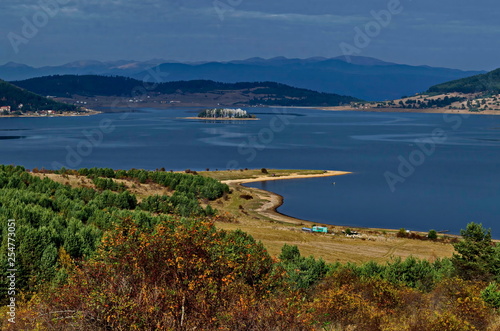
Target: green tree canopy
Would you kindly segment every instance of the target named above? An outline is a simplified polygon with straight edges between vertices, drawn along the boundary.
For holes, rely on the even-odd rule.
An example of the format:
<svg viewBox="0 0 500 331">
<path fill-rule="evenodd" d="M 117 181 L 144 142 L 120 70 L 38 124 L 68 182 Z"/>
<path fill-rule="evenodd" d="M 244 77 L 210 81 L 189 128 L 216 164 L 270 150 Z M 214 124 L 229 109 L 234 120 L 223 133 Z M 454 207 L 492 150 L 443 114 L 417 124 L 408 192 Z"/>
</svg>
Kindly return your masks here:
<svg viewBox="0 0 500 331">
<path fill-rule="evenodd" d="M 454 246 L 456 253 L 452 256 L 452 261 L 458 275 L 463 278 L 469 280 L 489 280 L 496 276 L 496 270 L 500 269 L 499 251 L 492 242 L 491 237 L 491 229 L 485 230 L 482 225 L 472 222 L 467 225 L 466 230 L 461 230 L 462 241 L 458 242 Z"/>
</svg>

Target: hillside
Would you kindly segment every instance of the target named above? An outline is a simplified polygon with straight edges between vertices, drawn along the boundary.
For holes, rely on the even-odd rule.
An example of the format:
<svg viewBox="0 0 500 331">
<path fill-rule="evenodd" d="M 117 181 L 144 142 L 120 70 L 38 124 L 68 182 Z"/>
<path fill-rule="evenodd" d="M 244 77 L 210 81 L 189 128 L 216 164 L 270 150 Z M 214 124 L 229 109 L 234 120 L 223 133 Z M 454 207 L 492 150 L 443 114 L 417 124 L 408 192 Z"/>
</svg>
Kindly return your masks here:
<svg viewBox="0 0 500 331">
<path fill-rule="evenodd" d="M 171 81 L 209 80 L 229 83 L 255 81 L 271 81 L 321 92 L 355 96 L 365 100 L 385 100 L 398 98 L 402 95 L 411 95 L 426 90 L 432 85 L 483 73 L 479 71 L 469 71 L 423 66 L 414 66 L 387 62 L 367 57 L 353 56 L 348 59 L 344 57 L 331 58 L 315 57 L 305 59 L 278 57 L 269 59 L 259 58 L 221 62 L 180 63 L 175 61 L 158 59 L 144 62 L 123 60 L 107 62 L 93 61 L 77 61 L 62 65 L 36 68 L 22 64 L 8 63 L 0 66 L 0 78 L 11 81 L 51 75 L 113 75 L 129 77 L 144 81 L 154 76 L 154 80 L 162 82 Z"/>
<path fill-rule="evenodd" d="M 6 115 L 13 113 L 18 115 L 31 112 L 51 110 L 57 112 L 77 111 L 79 109 L 75 106 L 62 103 L 22 89 L 0 79 L 0 107 L 10 107 L 10 110 L 4 110 L 3 114 Z"/>
<path fill-rule="evenodd" d="M 485 93 L 500 94 L 500 68 L 490 72 L 456 80 L 444 83 L 430 87 L 428 91 L 430 93 L 450 93 L 454 92 L 467 93 Z"/>
<path fill-rule="evenodd" d="M 98 97 L 127 97 L 135 103 L 149 103 L 185 105 L 217 105 L 240 106 L 248 105 L 293 106 L 334 106 L 361 100 L 352 97 L 328 93 L 322 93 L 305 89 L 297 88 L 274 82 L 258 82 L 224 83 L 205 80 L 181 81 L 152 84 L 148 84 L 141 81 L 129 78 L 116 76 L 112 77 L 105 76 L 87 75 L 83 76 L 69 75 L 60 76 L 56 75 L 12 82 L 18 86 L 41 94 L 58 96 L 66 101 L 83 100 L 90 103 L 95 102 Z M 140 96 L 133 94 L 139 89 L 146 93 Z M 143 86 L 149 87 L 147 91 Z M 100 102 L 106 102 L 102 98 Z"/>
<path fill-rule="evenodd" d="M 449 93 L 424 93 L 411 96 L 406 96 L 398 99 L 382 102 L 355 102 L 348 105 L 336 107 L 325 107 L 324 110 L 354 110 L 365 111 L 388 112 L 405 112 L 428 113 L 448 113 L 500 115 L 500 93 L 496 94 L 494 92 L 478 93 L 471 93 L 451 92 Z"/>
<path fill-rule="evenodd" d="M 355 110 L 389 112 L 416 112 L 439 113 L 478 113 L 492 115 L 500 114 L 500 68 L 488 73 L 451 81 L 430 87 L 426 92 L 416 94 L 387 101 L 377 102 L 356 102 L 340 107 L 331 107 L 325 109 L 332 110 Z"/>
</svg>

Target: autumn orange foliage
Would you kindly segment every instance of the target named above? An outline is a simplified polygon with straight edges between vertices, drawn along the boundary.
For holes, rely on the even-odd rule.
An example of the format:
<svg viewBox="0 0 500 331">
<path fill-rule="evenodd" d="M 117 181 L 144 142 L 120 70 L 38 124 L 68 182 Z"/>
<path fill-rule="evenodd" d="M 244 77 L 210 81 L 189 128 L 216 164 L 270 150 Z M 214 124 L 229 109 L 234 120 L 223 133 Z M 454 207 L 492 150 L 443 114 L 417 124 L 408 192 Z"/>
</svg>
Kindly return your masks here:
<svg viewBox="0 0 500 331">
<path fill-rule="evenodd" d="M 426 292 L 374 277 L 358 275 L 347 267 L 339 266 L 315 286 L 300 290 L 293 289 L 288 282 L 285 270 L 271 258 L 262 245 L 241 231 L 226 232 L 217 230 L 211 222 L 179 219 L 161 222 L 153 230 L 144 230 L 132 220 L 127 220 L 106 234 L 96 256 L 71 271 L 67 284 L 61 287 L 48 289 L 35 296 L 18 311 L 17 329 L 66 330 L 305 330 L 451 330 L 492 330 L 497 314 L 479 297 L 483 284 L 452 278 L 441 281 L 433 290 Z"/>
</svg>

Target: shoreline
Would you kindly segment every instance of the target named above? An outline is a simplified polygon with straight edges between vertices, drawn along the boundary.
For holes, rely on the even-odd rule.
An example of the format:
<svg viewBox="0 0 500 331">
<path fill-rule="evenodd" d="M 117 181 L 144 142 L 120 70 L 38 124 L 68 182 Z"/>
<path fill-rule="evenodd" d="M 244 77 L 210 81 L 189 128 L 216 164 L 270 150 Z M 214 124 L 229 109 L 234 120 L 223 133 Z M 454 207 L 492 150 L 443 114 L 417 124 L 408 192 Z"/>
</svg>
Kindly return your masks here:
<svg viewBox="0 0 500 331">
<path fill-rule="evenodd" d="M 338 176 L 353 174 L 352 172 L 340 171 L 327 171 L 323 174 L 299 175 L 292 175 L 277 177 L 273 177 L 261 176 L 257 178 L 223 180 L 221 182 L 234 187 L 242 187 L 253 192 L 261 199 L 265 201 L 262 205 L 254 210 L 259 215 L 272 220 L 273 221 L 287 223 L 293 225 L 310 227 L 314 225 L 323 226 L 337 230 L 343 228 L 347 228 L 370 231 L 377 231 L 398 232 L 400 229 L 395 229 L 372 227 L 351 226 L 334 224 L 328 224 L 319 222 L 315 222 L 298 218 L 279 212 L 278 208 L 283 205 L 285 198 L 281 195 L 274 192 L 252 187 L 244 186 L 243 184 L 255 182 L 259 182 L 279 180 L 301 179 Z M 411 232 L 425 235 L 428 233 L 421 231 L 411 231 Z M 450 234 L 446 234 L 447 237 L 459 237 L 458 235 Z"/>
<path fill-rule="evenodd" d="M 419 109 L 399 108 L 370 108 L 362 109 L 339 106 L 336 107 L 316 107 L 315 109 L 327 111 L 345 111 L 362 112 L 385 113 L 400 113 L 404 114 L 408 113 L 423 114 L 445 114 L 468 115 L 500 115 L 500 110 L 487 110 L 479 112 L 473 112 L 454 109 L 440 108 Z"/>
<path fill-rule="evenodd" d="M 44 118 L 65 117 L 83 117 L 92 116 L 100 114 L 104 112 L 92 110 L 87 112 L 66 114 L 62 114 L 40 115 L 34 114 L 12 115 L 0 115 L 0 118 Z"/>
<path fill-rule="evenodd" d="M 219 118 L 205 117 L 180 117 L 176 119 L 186 119 L 201 120 L 208 121 L 206 120 L 215 121 L 221 120 L 225 121 L 229 121 L 242 120 L 242 121 L 249 120 L 261 120 L 258 118 L 233 118 L 223 117 Z"/>
<path fill-rule="evenodd" d="M 255 178 L 225 180 L 220 182 L 230 185 L 243 187 L 256 193 L 260 199 L 268 201 L 254 211 L 258 213 L 258 214 L 271 219 L 275 221 L 289 223 L 296 225 L 309 225 L 318 224 L 328 226 L 336 226 L 331 224 L 324 224 L 301 219 L 281 213 L 277 210 L 284 202 L 284 197 L 274 192 L 245 186 L 243 184 L 255 182 L 259 182 L 280 180 L 301 179 L 338 176 L 352 174 L 352 172 L 340 171 L 327 171 L 322 174 L 300 175 L 293 175 L 273 177 L 263 176 Z"/>
<path fill-rule="evenodd" d="M 299 109 L 314 109 L 326 111 L 339 112 L 345 111 L 354 112 L 382 113 L 401 114 L 406 114 L 410 113 L 415 114 L 453 114 L 465 116 L 466 115 L 500 115 L 500 110 L 487 110 L 479 112 L 473 112 L 454 109 L 440 108 L 420 109 L 398 108 L 369 108 L 363 109 L 340 106 L 308 106 L 301 107 L 293 106 L 263 106 L 263 108 L 276 108 Z M 92 110 L 92 111 L 79 114 L 69 114 L 37 115 L 33 114 L 13 115 L 0 115 L 0 118 L 41 118 L 64 117 L 80 117 L 91 116 L 106 113 L 115 113 L 111 112 Z M 189 117 L 177 117 L 177 119 L 181 119 L 207 121 L 245 121 L 260 120 L 260 118 L 211 118 Z M 178 105 L 174 106 L 170 105 L 166 106 L 162 105 L 156 105 L 147 108 L 152 108 L 165 110 L 177 108 L 185 108 L 187 109 L 195 107 L 191 105 Z M 122 109 L 130 111 L 131 108 L 127 107 L 121 107 Z"/>
<path fill-rule="evenodd" d="M 352 174 L 352 172 L 342 171 L 336 171 L 328 170 L 321 174 L 310 174 L 304 175 L 294 174 L 282 176 L 269 177 L 269 174 L 254 178 L 238 179 L 223 180 L 220 182 L 227 184 L 237 184 L 237 183 L 241 184 L 253 182 L 257 182 L 270 181 L 279 180 L 296 179 L 309 178 L 328 177 L 342 175 Z"/>
</svg>

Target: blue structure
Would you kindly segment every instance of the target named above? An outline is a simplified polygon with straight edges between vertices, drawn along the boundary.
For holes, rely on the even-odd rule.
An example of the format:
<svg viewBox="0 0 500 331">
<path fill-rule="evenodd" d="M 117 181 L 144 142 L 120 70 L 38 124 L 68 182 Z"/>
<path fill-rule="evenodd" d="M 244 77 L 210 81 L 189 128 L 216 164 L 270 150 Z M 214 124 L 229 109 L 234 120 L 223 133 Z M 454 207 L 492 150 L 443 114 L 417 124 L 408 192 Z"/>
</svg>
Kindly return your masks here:
<svg viewBox="0 0 500 331">
<path fill-rule="evenodd" d="M 323 233 L 328 233 L 328 228 L 326 227 L 317 226 L 313 226 L 312 231 L 312 232 Z"/>
</svg>

